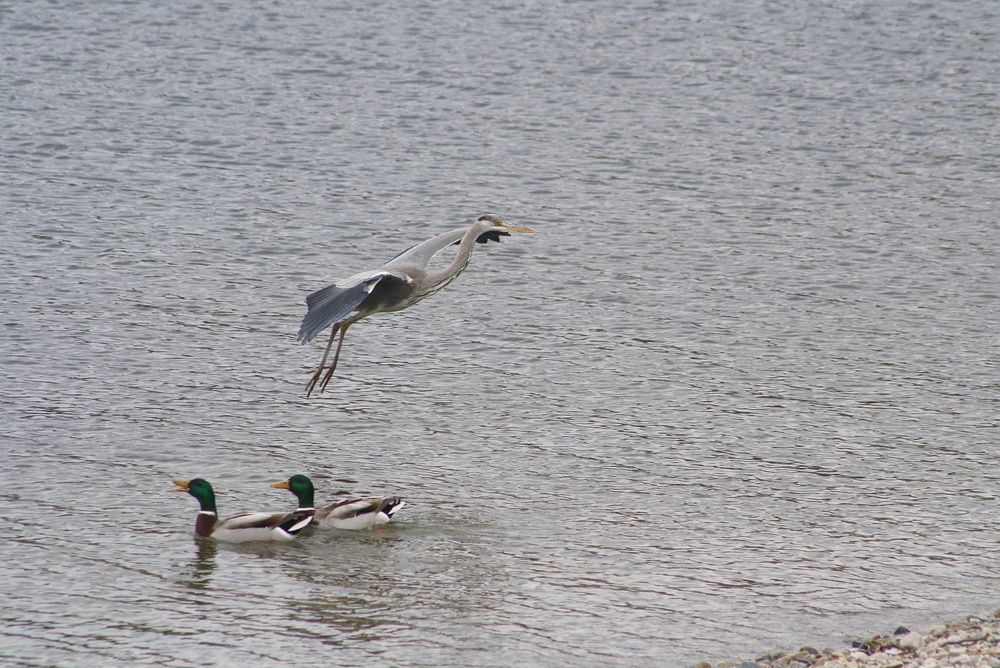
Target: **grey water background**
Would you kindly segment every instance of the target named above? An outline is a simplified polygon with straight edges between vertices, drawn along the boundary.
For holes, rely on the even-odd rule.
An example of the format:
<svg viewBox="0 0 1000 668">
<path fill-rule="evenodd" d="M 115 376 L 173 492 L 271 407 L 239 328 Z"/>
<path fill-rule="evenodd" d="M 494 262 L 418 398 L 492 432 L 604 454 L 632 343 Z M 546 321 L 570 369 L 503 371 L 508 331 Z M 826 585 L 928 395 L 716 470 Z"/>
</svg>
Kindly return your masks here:
<svg viewBox="0 0 1000 668">
<path fill-rule="evenodd" d="M 0 663 L 19 666 L 522 666 L 693 665 L 804 645 L 835 646 L 903 624 L 920 629 L 998 607 L 1000 582 L 998 166 L 1000 162 L 1000 8 L 994 2 L 365 2 L 19 2 L 0 5 L 0 288 L 2 295 Z M 489 211 L 541 231 L 476 248 L 469 270 L 443 292 L 404 313 L 376 316 L 351 328 L 338 374 L 324 395 L 305 400 L 302 389 L 322 347 L 295 343 L 305 294 Z M 227 547 L 193 541 L 194 499 L 171 491 L 170 478 L 206 477 L 216 485 L 222 513 L 291 506 L 292 497 L 267 485 L 299 472 L 312 475 L 324 500 L 345 492 L 402 494 L 411 504 L 381 532 L 327 533 L 289 544 Z"/>
</svg>

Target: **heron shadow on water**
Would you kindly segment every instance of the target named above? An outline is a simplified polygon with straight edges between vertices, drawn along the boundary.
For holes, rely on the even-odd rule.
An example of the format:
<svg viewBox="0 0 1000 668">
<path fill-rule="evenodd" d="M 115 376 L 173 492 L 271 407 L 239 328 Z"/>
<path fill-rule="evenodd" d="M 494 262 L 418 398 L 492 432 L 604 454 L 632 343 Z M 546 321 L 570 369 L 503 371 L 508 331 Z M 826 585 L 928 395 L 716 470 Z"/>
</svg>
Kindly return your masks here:
<svg viewBox="0 0 1000 668">
<path fill-rule="evenodd" d="M 337 281 L 307 296 L 306 300 L 308 309 L 298 333 L 298 341 L 303 344 L 310 342 L 320 332 L 332 325 L 330 336 L 319 366 L 314 372 L 305 390 L 308 398 L 317 387 L 323 393 L 336 368 L 347 329 L 356 322 L 372 314 L 402 310 L 439 291 L 456 278 L 467 267 L 475 242 L 497 241 L 513 232 L 536 233 L 530 229 L 509 224 L 499 216 L 488 214 L 480 217 L 469 226 L 435 236 L 404 251 L 377 269 L 365 271 Z M 460 246 L 450 265 L 438 270 L 428 270 L 427 265 L 437 253 L 455 243 Z M 339 331 L 338 343 L 329 367 L 325 363 Z"/>
</svg>

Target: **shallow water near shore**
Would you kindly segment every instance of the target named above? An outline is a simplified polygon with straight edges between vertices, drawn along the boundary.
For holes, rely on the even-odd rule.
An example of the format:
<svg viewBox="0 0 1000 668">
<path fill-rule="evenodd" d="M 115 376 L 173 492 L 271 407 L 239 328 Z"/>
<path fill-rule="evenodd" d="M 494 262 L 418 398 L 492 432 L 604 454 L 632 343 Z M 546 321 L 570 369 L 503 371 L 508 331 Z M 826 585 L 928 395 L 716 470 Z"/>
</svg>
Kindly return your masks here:
<svg viewBox="0 0 1000 668">
<path fill-rule="evenodd" d="M 762 652 L 805 645 L 835 646 L 903 624 L 918 629 L 998 606 L 1000 525 L 998 240 L 998 9 L 994 3 L 927 4 L 563 3 L 330 6 L 298 2 L 212 4 L 140 2 L 59 6 L 26 0 L 0 11 L 3 72 L 0 219 L 2 512 L 9 535 L 0 545 L 0 662 L 11 665 L 597 666 L 751 659 Z M 540 231 L 477 247 L 467 271 L 443 292 L 404 312 L 373 317 L 350 328 L 337 375 L 324 394 L 305 399 L 304 387 L 323 350 L 294 341 L 307 293 L 488 211 Z M 170 479 L 204 477 L 215 485 L 222 514 L 293 506 L 292 496 L 268 486 L 297 472 L 312 476 L 321 501 L 349 492 L 398 494 L 409 502 L 394 524 L 370 532 L 326 532 L 289 544 L 228 546 L 194 541 L 195 501 L 171 490 Z"/>
</svg>

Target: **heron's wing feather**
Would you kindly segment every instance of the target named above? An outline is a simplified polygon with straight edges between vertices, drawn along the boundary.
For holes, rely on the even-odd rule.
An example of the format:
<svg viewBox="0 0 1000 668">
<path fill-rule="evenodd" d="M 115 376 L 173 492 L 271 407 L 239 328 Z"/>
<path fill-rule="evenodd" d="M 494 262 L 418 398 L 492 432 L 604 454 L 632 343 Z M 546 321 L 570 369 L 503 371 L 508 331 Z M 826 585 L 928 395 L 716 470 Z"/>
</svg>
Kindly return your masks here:
<svg viewBox="0 0 1000 668">
<path fill-rule="evenodd" d="M 307 296 L 306 300 L 308 309 L 299 330 L 298 339 L 303 344 L 312 340 L 320 331 L 344 318 L 357 308 L 371 292 L 379 281 L 390 274 L 384 271 L 373 271 L 356 275 L 325 287 Z"/>
<path fill-rule="evenodd" d="M 404 251 L 393 258 L 382 267 L 385 268 L 401 264 L 408 264 L 425 267 L 434 255 L 451 245 L 461 240 L 468 228 L 462 228 L 435 236 L 416 245 Z"/>
<path fill-rule="evenodd" d="M 510 233 L 498 230 L 490 230 L 480 235 L 477 239 L 477 243 L 484 244 L 490 241 L 500 242 L 500 236 L 510 236 Z"/>
</svg>

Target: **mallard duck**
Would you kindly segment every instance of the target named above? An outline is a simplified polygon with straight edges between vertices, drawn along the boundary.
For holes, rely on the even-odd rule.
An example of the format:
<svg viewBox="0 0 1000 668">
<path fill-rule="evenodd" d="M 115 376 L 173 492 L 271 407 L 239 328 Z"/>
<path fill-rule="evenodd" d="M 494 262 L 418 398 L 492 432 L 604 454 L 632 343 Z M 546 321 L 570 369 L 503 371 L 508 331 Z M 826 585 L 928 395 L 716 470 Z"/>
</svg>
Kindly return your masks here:
<svg viewBox="0 0 1000 668">
<path fill-rule="evenodd" d="M 314 510 L 314 485 L 306 475 L 294 475 L 286 481 L 272 485 L 277 488 L 288 489 L 298 498 L 299 504 L 296 512 L 314 511 L 313 526 L 321 528 L 333 528 L 351 530 L 361 530 L 389 522 L 395 513 L 406 505 L 400 497 L 385 497 L 377 496 L 340 501 Z"/>
<path fill-rule="evenodd" d="M 292 512 L 257 512 L 238 515 L 220 521 L 218 516 L 214 491 L 211 485 L 206 480 L 198 478 L 190 481 L 174 480 L 174 491 L 187 492 L 199 501 L 200 507 L 195 526 L 195 531 L 197 535 L 234 543 L 250 541 L 289 541 L 295 539 L 296 534 L 312 522 L 313 516 L 311 509 Z"/>
</svg>

